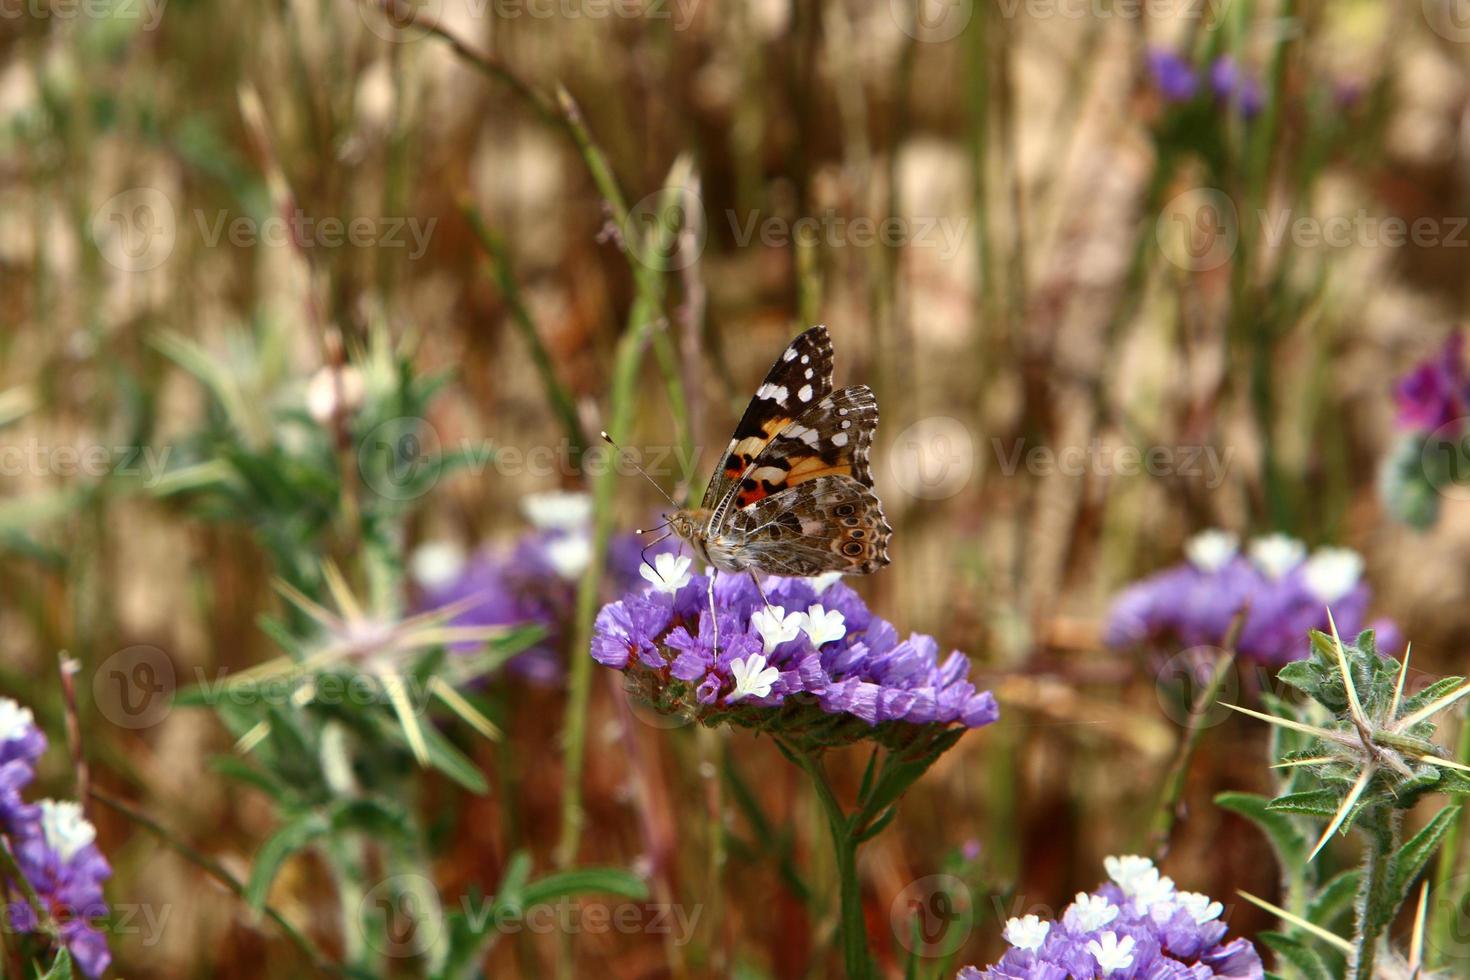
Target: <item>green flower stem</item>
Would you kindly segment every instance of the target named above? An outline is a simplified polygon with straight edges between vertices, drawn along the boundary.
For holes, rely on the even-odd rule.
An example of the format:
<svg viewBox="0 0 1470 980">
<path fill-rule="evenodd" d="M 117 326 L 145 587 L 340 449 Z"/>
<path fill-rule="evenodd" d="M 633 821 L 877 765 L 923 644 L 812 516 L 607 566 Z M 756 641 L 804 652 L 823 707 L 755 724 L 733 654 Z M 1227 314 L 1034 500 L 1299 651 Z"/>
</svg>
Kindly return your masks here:
<svg viewBox="0 0 1470 980">
<path fill-rule="evenodd" d="M 861 894 L 861 884 L 857 876 L 856 859 L 859 842 L 855 833 L 855 820 L 846 815 L 834 793 L 819 759 L 800 750 L 788 750 L 790 754 L 810 776 L 827 820 L 832 837 L 840 888 L 841 938 L 846 976 L 852 980 L 871 980 L 877 975 L 869 950 Z"/>
<path fill-rule="evenodd" d="M 1357 824 L 1369 837 L 1369 844 L 1364 857 L 1362 882 L 1357 903 L 1357 926 L 1354 941 L 1355 949 L 1350 966 L 1352 980 L 1373 980 L 1377 946 L 1397 907 L 1397 896 L 1392 893 L 1392 862 L 1402 844 L 1401 813 L 1388 807 L 1379 806 L 1367 809 Z"/>
<path fill-rule="evenodd" d="M 1453 822 L 1443 838 L 1435 872 L 1433 891 L 1436 900 L 1431 903 L 1431 920 L 1428 931 L 1431 938 L 1430 947 L 1440 951 L 1454 948 L 1453 930 L 1457 913 L 1470 893 L 1452 894 L 1453 883 L 1460 872 L 1463 859 L 1460 842 L 1466 827 L 1470 825 L 1470 808 L 1466 808 L 1459 818 Z M 1463 762 L 1470 757 L 1470 715 L 1462 718 L 1455 759 Z"/>
</svg>

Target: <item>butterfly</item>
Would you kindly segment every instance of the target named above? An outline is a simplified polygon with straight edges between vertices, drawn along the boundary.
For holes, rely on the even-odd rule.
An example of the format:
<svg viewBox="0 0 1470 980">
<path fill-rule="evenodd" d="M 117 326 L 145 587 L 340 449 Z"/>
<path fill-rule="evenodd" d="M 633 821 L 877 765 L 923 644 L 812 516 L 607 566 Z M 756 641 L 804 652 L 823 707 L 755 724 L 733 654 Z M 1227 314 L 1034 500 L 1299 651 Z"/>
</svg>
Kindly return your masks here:
<svg viewBox="0 0 1470 980">
<path fill-rule="evenodd" d="M 736 573 L 744 571 L 803 577 L 827 573 L 868 574 L 889 563 L 888 544 L 892 532 L 872 485 L 869 456 L 878 420 L 877 398 L 865 384 L 832 389 L 833 352 L 826 326 L 817 325 L 797 336 L 777 359 L 747 407 L 698 509 L 680 509 L 667 516 L 668 526 L 712 569 Z"/>
</svg>

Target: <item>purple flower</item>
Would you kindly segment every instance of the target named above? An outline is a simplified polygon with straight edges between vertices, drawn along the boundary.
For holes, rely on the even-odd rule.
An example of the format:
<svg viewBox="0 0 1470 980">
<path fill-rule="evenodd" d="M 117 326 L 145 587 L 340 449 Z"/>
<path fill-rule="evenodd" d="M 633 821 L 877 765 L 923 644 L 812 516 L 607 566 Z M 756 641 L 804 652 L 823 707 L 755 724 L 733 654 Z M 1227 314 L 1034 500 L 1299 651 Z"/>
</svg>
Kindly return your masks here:
<svg viewBox="0 0 1470 980">
<path fill-rule="evenodd" d="M 1429 432 L 1462 418 L 1466 413 L 1467 380 L 1462 359 L 1463 336 L 1457 332 L 1449 337 L 1438 355 L 1419 364 L 1398 382 L 1395 391 L 1398 411 L 1397 423 L 1400 428 L 1411 431 Z"/>
<path fill-rule="evenodd" d="M 660 588 L 657 583 L 603 608 L 596 621 L 591 653 L 598 662 L 624 671 L 652 702 L 674 705 L 705 720 L 713 713 L 740 712 L 738 723 L 759 724 L 760 715 L 747 714 L 786 705 L 799 712 L 850 716 L 868 727 L 887 724 L 983 726 L 999 716 L 995 699 L 966 680 L 970 662 L 957 651 L 942 658 L 936 640 L 916 633 L 901 642 L 892 625 L 872 615 L 854 590 L 830 579 L 764 578 L 765 602 L 747 574 L 718 576 L 714 588 L 715 614 L 712 622 L 707 600 L 708 578 L 681 575 L 677 589 Z"/>
<path fill-rule="evenodd" d="M 1195 96 L 1198 86 L 1198 80 L 1192 65 L 1176 53 L 1162 48 L 1152 48 L 1148 54 L 1148 63 L 1155 85 L 1167 102 L 1187 102 Z"/>
<path fill-rule="evenodd" d="M 35 891 L 52 922 L 59 928 L 60 938 L 81 970 L 92 977 L 105 971 L 111 959 L 105 939 L 95 924 L 109 913 L 100 883 L 111 875 L 111 867 L 94 844 L 95 830 L 77 803 L 43 800 L 39 805 L 40 816 L 33 833 L 14 839 L 15 861 Z M 10 927 L 21 932 L 35 932 L 40 926 L 34 909 L 24 899 L 11 902 L 8 918 Z"/>
<path fill-rule="evenodd" d="M 34 764 L 44 752 L 47 744 L 45 736 L 34 723 L 32 712 L 10 698 L 0 698 L 0 833 L 19 834 L 27 831 L 38 817 L 38 809 L 22 801 L 21 792 L 34 779 Z"/>
<path fill-rule="evenodd" d="M 563 669 L 561 652 L 565 626 L 573 617 L 578 581 L 592 557 L 589 499 L 583 494 L 558 492 L 526 496 L 521 503 L 534 528 L 508 548 L 482 550 L 466 560 L 453 545 L 433 544 L 422 547 L 414 556 L 414 576 L 422 589 L 417 611 L 424 612 L 459 603 L 463 608 L 446 622 L 451 626 L 541 625 L 547 633 L 541 641 L 511 659 L 506 666 L 512 673 L 539 684 L 559 683 Z M 617 537 L 610 542 L 606 568 L 610 594 L 621 594 L 637 582 L 644 547 L 635 535 Z M 452 649 L 471 652 L 479 645 L 473 642 L 454 645 Z M 668 545 L 647 549 L 650 558 L 667 550 Z"/>
<path fill-rule="evenodd" d="M 1236 536 L 1225 531 L 1207 531 L 1193 537 L 1186 546 L 1188 561 L 1127 587 L 1114 601 L 1103 638 L 1110 647 L 1184 648 L 1223 645 L 1235 616 L 1245 614 L 1236 649 L 1241 656 L 1274 667 L 1308 655 L 1308 631 L 1328 628 L 1329 607 L 1342 635 L 1353 635 L 1367 624 L 1371 592 L 1362 578 L 1362 558 L 1348 549 L 1322 548 L 1309 557 L 1302 543 L 1283 535 L 1271 535 L 1251 541 L 1248 556 L 1239 554 Z M 1384 628 L 1379 648 L 1395 649 L 1397 633 L 1390 622 L 1377 621 L 1374 628 Z"/>
<path fill-rule="evenodd" d="M 1211 87 L 1218 99 L 1236 108 L 1244 118 L 1249 119 L 1258 115 L 1264 105 L 1264 96 L 1259 83 L 1253 78 L 1244 74 L 1235 58 L 1230 55 L 1223 55 L 1216 59 L 1211 68 Z"/>
<path fill-rule="evenodd" d="M 982 970 L 969 966 L 960 971 L 958 980 L 1064 980 L 1069 977 L 1105 977 L 1126 980 L 1161 978 L 1204 980 L 1215 978 L 1263 979 L 1264 969 L 1258 952 L 1245 938 L 1222 944 L 1228 928 L 1219 919 L 1224 907 L 1202 894 L 1181 891 L 1145 857 L 1129 856 L 1106 859 L 1110 882 L 1091 893 L 1079 893 L 1057 922 L 1031 915 L 1008 920 L 1003 934 L 1011 947 L 998 962 Z"/>
</svg>

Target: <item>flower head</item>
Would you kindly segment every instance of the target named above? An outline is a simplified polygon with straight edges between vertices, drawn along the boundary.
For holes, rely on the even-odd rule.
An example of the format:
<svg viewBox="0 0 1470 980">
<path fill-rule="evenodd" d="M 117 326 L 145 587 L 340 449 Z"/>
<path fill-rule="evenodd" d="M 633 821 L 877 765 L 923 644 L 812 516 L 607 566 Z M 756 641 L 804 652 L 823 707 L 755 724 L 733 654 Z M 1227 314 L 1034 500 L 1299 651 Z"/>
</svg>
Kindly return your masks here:
<svg viewBox="0 0 1470 980">
<path fill-rule="evenodd" d="M 1222 907 L 1199 894 L 1176 891 L 1148 858 L 1133 856 L 1106 858 L 1105 865 L 1112 880 L 1091 893 L 1078 894 L 1057 924 L 1032 916 L 1008 921 L 1003 937 L 1012 946 L 998 962 L 982 970 L 971 967 L 960 972 L 960 980 L 1066 980 L 1073 977 L 1165 977 L 1262 979 L 1265 973 L 1259 954 L 1247 939 L 1225 942 L 1227 926 L 1218 920 Z"/>
<path fill-rule="evenodd" d="M 1175 52 L 1162 48 L 1153 48 L 1148 55 L 1148 64 L 1155 85 L 1165 100 L 1169 102 L 1187 102 L 1194 97 L 1198 88 L 1198 79 L 1192 65 Z"/>
<path fill-rule="evenodd" d="M 773 667 L 768 667 L 765 655 L 753 653 L 742 659 L 733 659 L 730 663 L 730 669 L 734 682 L 733 690 L 726 696 L 727 701 L 732 702 L 748 696 L 763 698 L 769 695 L 773 685 L 780 677 L 780 671 Z"/>
<path fill-rule="evenodd" d="M 777 647 L 796 638 L 802 632 L 803 622 L 803 614 L 794 612 L 788 614 L 783 606 L 775 605 L 756 610 L 750 619 L 751 625 L 762 637 L 765 656 L 770 656 Z"/>
<path fill-rule="evenodd" d="M 640 566 L 639 573 L 655 590 L 670 594 L 678 593 L 690 580 L 691 558 L 667 553 L 655 555 L 653 567 L 646 564 Z"/>
<path fill-rule="evenodd" d="M 1456 332 L 1447 339 L 1438 355 L 1420 363 L 1397 383 L 1395 390 L 1398 413 L 1397 422 L 1401 429 L 1418 432 L 1432 432 L 1464 416 L 1467 410 L 1467 380 L 1462 353 L 1464 336 Z"/>
<path fill-rule="evenodd" d="M 1235 647 L 1240 656 L 1266 665 L 1278 665 L 1307 656 L 1306 632 L 1326 627 L 1328 606 L 1344 627 L 1355 631 L 1367 624 L 1371 592 L 1362 578 L 1362 559 L 1357 553 L 1345 548 L 1322 548 L 1307 559 L 1305 546 L 1295 539 L 1279 534 L 1256 539 L 1248 544 L 1249 561 L 1236 553 L 1233 534 L 1211 531 L 1194 536 L 1186 545 L 1188 561 L 1129 586 L 1114 600 L 1104 638 L 1113 647 L 1142 646 L 1170 650 L 1222 646 L 1237 615 L 1245 615 Z M 1390 623 L 1376 623 L 1389 647 L 1395 631 Z"/>
<path fill-rule="evenodd" d="M 747 575 L 720 575 L 714 583 L 714 619 L 708 606 L 709 579 L 696 574 L 672 592 L 656 588 L 632 594 L 603 608 L 594 627 L 592 654 L 600 663 L 626 672 L 630 689 L 663 710 L 690 714 L 710 725 L 723 721 L 756 727 L 772 724 L 777 706 L 788 708 L 779 715 L 783 736 L 798 731 L 827 744 L 843 744 L 867 736 L 901 740 L 934 726 L 976 727 L 993 722 L 999 713 L 994 698 L 967 681 L 968 659 L 956 651 L 943 659 L 933 638 L 916 635 L 902 641 L 890 624 L 874 616 L 850 587 L 834 582 L 819 594 L 812 580 L 768 577 L 759 591 Z"/>
<path fill-rule="evenodd" d="M 1264 106 L 1264 95 L 1258 81 L 1243 72 L 1235 58 L 1229 55 L 1223 55 L 1216 59 L 1211 68 L 1211 87 L 1217 98 L 1233 107 L 1244 119 L 1251 119 L 1258 115 Z"/>
<path fill-rule="evenodd" d="M 1017 949 L 1031 951 L 1037 950 L 1044 944 L 1052 924 L 1033 914 L 1029 914 L 1022 918 L 1012 918 L 1008 920 L 1003 933 L 1005 940 Z"/>
</svg>

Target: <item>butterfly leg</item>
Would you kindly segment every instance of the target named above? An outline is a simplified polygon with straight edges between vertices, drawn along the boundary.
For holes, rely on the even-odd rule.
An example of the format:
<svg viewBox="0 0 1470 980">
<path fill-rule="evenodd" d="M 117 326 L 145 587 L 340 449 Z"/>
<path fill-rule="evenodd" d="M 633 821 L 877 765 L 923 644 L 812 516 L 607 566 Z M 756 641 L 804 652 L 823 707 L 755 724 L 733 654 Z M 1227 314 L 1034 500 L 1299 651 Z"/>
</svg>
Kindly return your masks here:
<svg viewBox="0 0 1470 980">
<path fill-rule="evenodd" d="M 718 623 L 715 606 L 714 589 L 714 584 L 718 569 L 711 565 L 707 588 L 708 603 L 713 635 L 713 654 L 718 659 L 719 638 Z"/>
<path fill-rule="evenodd" d="M 771 608 L 771 604 L 765 594 L 758 577 L 755 571 L 752 568 L 749 572 L 751 579 L 756 589 L 767 609 Z"/>
</svg>

